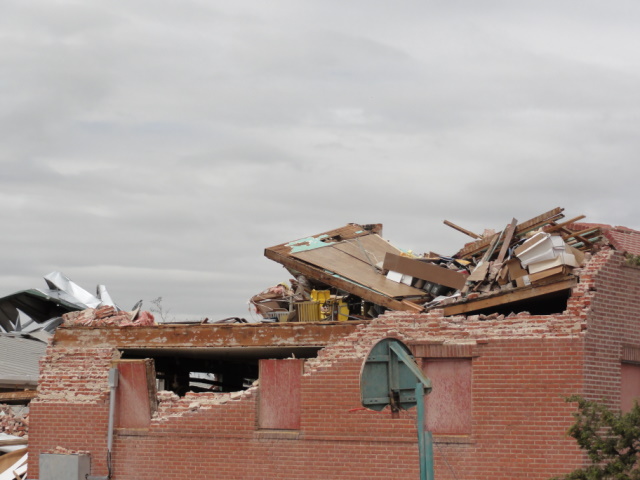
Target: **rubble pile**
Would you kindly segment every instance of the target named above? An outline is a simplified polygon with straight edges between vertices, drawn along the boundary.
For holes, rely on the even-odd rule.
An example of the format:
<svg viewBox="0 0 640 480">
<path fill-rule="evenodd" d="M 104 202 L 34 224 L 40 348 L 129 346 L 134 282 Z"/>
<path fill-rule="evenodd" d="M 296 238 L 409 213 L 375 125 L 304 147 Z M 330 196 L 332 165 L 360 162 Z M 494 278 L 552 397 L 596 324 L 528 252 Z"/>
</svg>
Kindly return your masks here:
<svg viewBox="0 0 640 480">
<path fill-rule="evenodd" d="M 572 276 L 573 269 L 582 266 L 592 253 L 598 249 L 601 238 L 600 228 L 595 226 L 579 232 L 569 230 L 568 223 L 558 224 L 554 221 L 555 215 L 542 222 L 527 222 L 518 226 L 515 219 L 500 233 L 493 232 L 477 241 L 467 245 L 453 256 L 458 259 L 469 261 L 471 266 L 465 285 L 460 292 L 463 297 L 475 292 L 487 293 L 550 283 Z M 580 216 L 569 222 L 573 222 L 584 217 Z"/>
<path fill-rule="evenodd" d="M 92 308 L 79 311 L 70 312 L 62 315 L 63 325 L 68 326 L 89 326 L 93 327 L 104 326 L 117 326 L 121 327 L 130 326 L 151 326 L 156 325 L 154 317 L 149 311 L 135 311 L 131 312 L 119 311 L 111 306 L 103 306 L 92 310 Z"/>
<path fill-rule="evenodd" d="M 251 298 L 250 302 L 265 321 L 335 321 L 372 318 L 387 310 L 419 312 L 448 305 L 466 303 L 485 296 L 504 295 L 504 299 L 486 305 L 493 308 L 501 304 L 521 302 L 536 297 L 541 305 L 544 295 L 565 296 L 578 279 L 573 270 L 580 268 L 603 242 L 602 225 L 576 223 L 585 217 L 580 216 L 561 222 L 563 209 L 559 207 L 521 223 L 514 219 L 501 231 L 485 230 L 481 236 L 445 220 L 445 224 L 475 239 L 455 254 L 446 256 L 435 253 L 416 254 L 398 249 L 382 238 L 382 224 L 363 225 L 351 224 L 338 229 L 265 249 L 265 256 L 283 265 L 292 276 L 291 287 L 284 283 L 272 287 Z M 450 309 L 447 315 L 474 312 L 485 315 L 509 313 L 508 309 L 489 311 L 477 304 L 473 307 Z M 519 295 L 505 295 L 518 290 Z M 537 288 L 553 284 L 550 288 Z"/>
<path fill-rule="evenodd" d="M 28 436 L 29 424 L 29 415 L 28 410 L 25 412 L 16 412 L 11 406 L 2 404 L 0 407 L 0 433 L 20 437 L 24 437 Z"/>
</svg>

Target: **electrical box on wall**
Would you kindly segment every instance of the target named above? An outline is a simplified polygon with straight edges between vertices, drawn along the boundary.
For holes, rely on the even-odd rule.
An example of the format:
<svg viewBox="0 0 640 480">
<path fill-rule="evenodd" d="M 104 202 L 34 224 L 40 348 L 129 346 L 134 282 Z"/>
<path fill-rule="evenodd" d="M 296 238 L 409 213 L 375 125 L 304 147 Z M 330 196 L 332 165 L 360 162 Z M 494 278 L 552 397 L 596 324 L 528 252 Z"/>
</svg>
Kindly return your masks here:
<svg viewBox="0 0 640 480">
<path fill-rule="evenodd" d="M 39 461 L 40 480 L 85 480 L 86 476 L 90 474 L 90 456 L 87 454 L 40 454 Z"/>
</svg>

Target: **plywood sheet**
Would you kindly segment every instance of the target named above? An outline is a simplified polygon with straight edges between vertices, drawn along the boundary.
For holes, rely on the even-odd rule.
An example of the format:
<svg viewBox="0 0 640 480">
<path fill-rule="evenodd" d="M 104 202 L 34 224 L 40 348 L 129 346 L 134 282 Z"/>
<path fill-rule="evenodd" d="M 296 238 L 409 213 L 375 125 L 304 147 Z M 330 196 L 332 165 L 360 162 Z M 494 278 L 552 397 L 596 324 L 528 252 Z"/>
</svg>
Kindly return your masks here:
<svg viewBox="0 0 640 480">
<path fill-rule="evenodd" d="M 379 236 L 374 234 L 366 236 L 359 237 L 336 244 L 333 247 L 346 253 L 363 262 L 376 264 L 383 261 L 387 253 L 400 254 L 401 251 Z"/>
<path fill-rule="evenodd" d="M 296 253 L 291 256 L 332 272 L 390 297 L 425 296 L 424 291 L 388 280 L 385 276 L 375 271 L 368 261 L 359 259 L 333 246 Z"/>
</svg>

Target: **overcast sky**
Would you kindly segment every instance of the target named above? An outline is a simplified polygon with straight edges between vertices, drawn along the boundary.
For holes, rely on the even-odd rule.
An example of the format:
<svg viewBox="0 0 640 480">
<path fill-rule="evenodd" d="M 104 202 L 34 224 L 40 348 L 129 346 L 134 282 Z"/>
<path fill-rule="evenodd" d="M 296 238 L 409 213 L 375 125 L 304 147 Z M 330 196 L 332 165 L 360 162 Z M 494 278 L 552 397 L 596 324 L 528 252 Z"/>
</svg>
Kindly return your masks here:
<svg viewBox="0 0 640 480">
<path fill-rule="evenodd" d="M 264 288 L 290 278 L 285 269 L 263 256 L 263 248 L 352 223 L 384 223 L 384 237 L 400 248 L 454 254 L 469 238 L 441 223 L 446 219 L 480 234 L 484 228 L 502 229 L 514 217 L 522 221 L 561 205 L 569 218 L 585 213 L 588 221 L 640 228 L 638 208 L 640 173 L 640 1 L 484 1 L 274 0 L 270 1 L 122 0 L 97 1 L 5 0 L 0 7 L 0 195 L 2 235 L 0 295 L 46 286 L 41 276 L 58 269 L 90 292 L 101 282 L 125 310 L 142 298 L 147 310 L 156 296 L 175 319 L 250 317 L 247 300 Z"/>
</svg>

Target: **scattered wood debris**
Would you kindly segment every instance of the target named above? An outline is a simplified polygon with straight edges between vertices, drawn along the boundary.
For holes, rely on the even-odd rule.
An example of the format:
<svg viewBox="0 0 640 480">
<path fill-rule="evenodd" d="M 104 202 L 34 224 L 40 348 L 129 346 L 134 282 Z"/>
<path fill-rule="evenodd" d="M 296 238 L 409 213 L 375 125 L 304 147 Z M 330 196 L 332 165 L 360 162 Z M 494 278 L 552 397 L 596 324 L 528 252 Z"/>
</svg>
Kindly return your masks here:
<svg viewBox="0 0 640 480">
<path fill-rule="evenodd" d="M 281 264 L 293 275 L 292 286 L 281 284 L 266 290 L 250 299 L 258 313 L 269 321 L 333 321 L 374 317 L 386 310 L 420 311 L 446 306 L 451 315 L 471 312 L 493 314 L 482 310 L 506 303 L 520 302 L 569 290 L 578 281 L 573 269 L 581 267 L 603 239 L 600 225 L 578 224 L 583 215 L 563 221 L 563 208 L 559 207 L 521 223 L 514 218 L 500 231 L 486 230 L 480 235 L 445 220 L 445 224 L 473 238 L 471 242 L 449 258 L 432 252 L 419 255 L 398 249 L 382 238 L 381 224 L 365 225 L 350 224 L 344 227 L 265 249 L 265 256 Z M 480 297 L 501 296 L 505 298 L 465 307 L 460 306 Z M 454 309 L 448 305 L 460 305 Z"/>
</svg>

